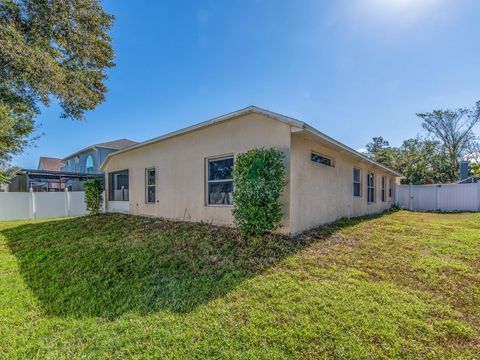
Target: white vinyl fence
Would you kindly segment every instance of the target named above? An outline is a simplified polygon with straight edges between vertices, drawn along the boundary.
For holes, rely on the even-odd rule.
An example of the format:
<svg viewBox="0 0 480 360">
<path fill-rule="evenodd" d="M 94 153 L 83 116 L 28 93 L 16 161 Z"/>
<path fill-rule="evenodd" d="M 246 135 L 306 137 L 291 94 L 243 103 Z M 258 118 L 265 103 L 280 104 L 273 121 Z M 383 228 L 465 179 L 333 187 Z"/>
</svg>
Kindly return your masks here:
<svg viewBox="0 0 480 360">
<path fill-rule="evenodd" d="M 85 202 L 85 196 L 84 192 L 0 192 L 0 221 L 17 220 L 40 219 L 69 216 L 79 216 L 87 214 Z"/>
<path fill-rule="evenodd" d="M 396 185 L 396 204 L 402 208 L 412 210 L 435 211 L 443 211 L 447 212 L 458 211 L 468 211 L 475 212 L 480 211 L 480 183 L 474 183 L 470 184 L 452 184 L 430 185 Z"/>
</svg>

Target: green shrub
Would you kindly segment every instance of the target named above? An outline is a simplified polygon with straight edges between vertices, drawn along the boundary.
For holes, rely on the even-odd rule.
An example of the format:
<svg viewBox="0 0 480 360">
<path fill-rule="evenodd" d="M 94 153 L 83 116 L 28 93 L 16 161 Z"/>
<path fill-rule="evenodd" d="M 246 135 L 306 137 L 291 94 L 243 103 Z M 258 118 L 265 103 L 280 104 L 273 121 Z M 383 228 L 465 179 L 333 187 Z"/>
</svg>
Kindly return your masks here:
<svg viewBox="0 0 480 360">
<path fill-rule="evenodd" d="M 280 201 L 280 197 L 286 185 L 285 175 L 284 154 L 279 150 L 272 148 L 261 148 L 259 149 L 253 149 L 237 156 L 235 160 L 233 172 L 233 181 L 234 185 L 233 198 L 234 202 L 233 213 L 235 222 L 240 232 L 245 235 L 259 235 L 272 230 L 278 227 L 282 218 L 282 205 Z"/>
<path fill-rule="evenodd" d="M 98 214 L 102 205 L 103 201 L 103 182 L 99 179 L 90 179 L 85 181 L 84 185 L 85 195 L 85 201 L 87 210 L 92 214 Z"/>
</svg>

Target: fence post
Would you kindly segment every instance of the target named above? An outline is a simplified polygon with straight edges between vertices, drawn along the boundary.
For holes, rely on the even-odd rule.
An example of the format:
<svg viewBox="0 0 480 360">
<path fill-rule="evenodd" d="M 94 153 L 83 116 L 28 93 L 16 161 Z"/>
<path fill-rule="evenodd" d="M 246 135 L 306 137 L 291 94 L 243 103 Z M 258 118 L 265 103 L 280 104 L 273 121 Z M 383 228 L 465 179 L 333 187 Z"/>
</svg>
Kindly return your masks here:
<svg viewBox="0 0 480 360">
<path fill-rule="evenodd" d="M 480 182 L 477 182 L 477 202 L 478 210 L 480 213 Z"/>
<path fill-rule="evenodd" d="M 410 211 L 413 211 L 413 186 L 411 185 L 409 185 L 409 205 Z"/>
<path fill-rule="evenodd" d="M 35 197 L 34 193 L 33 188 L 31 188 L 29 189 L 30 197 L 30 218 L 31 220 L 35 220 L 35 215 L 36 211 L 35 206 Z"/>
<path fill-rule="evenodd" d="M 436 188 L 435 197 L 436 195 L 436 201 L 435 210 L 437 211 L 441 211 L 441 208 L 439 206 L 439 198 L 440 194 L 439 194 L 441 186 L 442 185 L 437 185 Z"/>
<path fill-rule="evenodd" d="M 397 196 L 399 188 L 398 190 L 398 184 L 395 183 L 394 189 L 393 200 L 395 205 L 400 206 L 400 203 L 398 201 L 398 196 Z"/>
<path fill-rule="evenodd" d="M 70 197 L 69 193 L 68 188 L 65 188 L 64 192 L 65 194 L 65 213 L 67 217 L 69 216 L 70 212 Z"/>
</svg>

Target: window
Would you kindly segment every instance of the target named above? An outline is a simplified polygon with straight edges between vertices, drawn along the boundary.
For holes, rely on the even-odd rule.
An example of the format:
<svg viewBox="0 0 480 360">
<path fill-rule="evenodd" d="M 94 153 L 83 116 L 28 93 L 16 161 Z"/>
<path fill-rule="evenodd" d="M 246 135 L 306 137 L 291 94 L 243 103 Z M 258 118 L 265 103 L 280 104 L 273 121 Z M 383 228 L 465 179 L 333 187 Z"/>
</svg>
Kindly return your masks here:
<svg viewBox="0 0 480 360">
<path fill-rule="evenodd" d="M 207 164 L 207 205 L 232 205 L 233 201 L 233 181 L 232 176 L 233 162 L 234 160 L 232 155 L 228 157 L 225 157 L 212 159 L 208 159 Z"/>
<path fill-rule="evenodd" d="M 156 199 L 156 175 L 155 168 L 147 168 L 146 171 L 146 202 L 149 203 L 155 203 Z"/>
<path fill-rule="evenodd" d="M 311 159 L 314 163 L 315 162 L 328 166 L 333 166 L 333 164 L 332 159 L 329 158 L 319 154 L 312 152 L 311 155 Z"/>
<path fill-rule="evenodd" d="M 90 155 L 89 154 L 86 160 L 86 173 L 93 173 L 94 171 L 94 166 L 93 157 Z"/>
<path fill-rule="evenodd" d="M 129 177 L 128 170 L 124 170 L 120 171 L 109 173 L 109 201 L 129 201 Z"/>
<path fill-rule="evenodd" d="M 386 181 L 384 176 L 382 176 L 381 181 L 381 198 L 382 202 L 385 202 L 386 200 Z"/>
<path fill-rule="evenodd" d="M 389 198 L 392 198 L 393 194 L 393 191 L 394 183 L 393 179 L 389 179 Z"/>
<path fill-rule="evenodd" d="M 80 172 L 80 160 L 78 156 L 76 157 L 75 158 L 75 165 L 74 172 Z"/>
<path fill-rule="evenodd" d="M 356 197 L 360 197 L 361 195 L 361 170 L 356 168 L 354 168 L 353 171 L 353 196 Z"/>
<path fill-rule="evenodd" d="M 368 172 L 367 175 L 367 199 L 368 203 L 372 203 L 375 202 L 375 175 L 372 173 Z"/>
</svg>

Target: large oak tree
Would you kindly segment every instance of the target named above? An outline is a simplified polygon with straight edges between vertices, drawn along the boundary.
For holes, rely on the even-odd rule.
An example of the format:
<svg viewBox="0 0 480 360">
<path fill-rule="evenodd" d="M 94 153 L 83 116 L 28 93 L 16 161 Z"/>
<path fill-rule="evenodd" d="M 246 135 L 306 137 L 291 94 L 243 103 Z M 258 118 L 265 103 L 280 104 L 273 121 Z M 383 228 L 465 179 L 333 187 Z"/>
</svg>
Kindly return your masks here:
<svg viewBox="0 0 480 360">
<path fill-rule="evenodd" d="M 86 112 L 93 109 L 104 100 L 107 89 L 105 85 L 106 70 L 113 65 L 113 51 L 108 30 L 112 27 L 113 17 L 105 12 L 98 0 L 0 0 L 0 178 L 6 175 L 6 168 L 13 155 L 19 153 L 34 140 L 32 134 L 36 127 L 35 119 L 39 112 L 39 103 L 48 106 L 54 98 L 63 109 L 62 117 L 79 120 L 83 118 Z"/>
<path fill-rule="evenodd" d="M 459 165 L 461 160 L 467 154 L 477 141 L 477 139 L 473 131 L 474 126 L 480 122 L 480 101 L 478 101 L 473 109 L 465 108 L 461 108 L 454 110 L 435 110 L 430 113 L 416 114 L 423 120 L 422 125 L 432 136 L 442 144 L 442 148 L 450 163 L 450 169 L 449 173 L 450 181 L 454 181 L 458 179 Z"/>
</svg>

